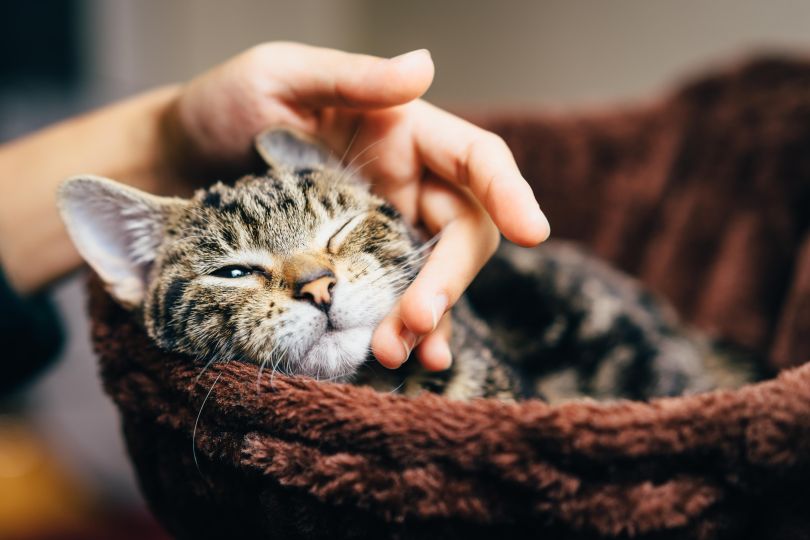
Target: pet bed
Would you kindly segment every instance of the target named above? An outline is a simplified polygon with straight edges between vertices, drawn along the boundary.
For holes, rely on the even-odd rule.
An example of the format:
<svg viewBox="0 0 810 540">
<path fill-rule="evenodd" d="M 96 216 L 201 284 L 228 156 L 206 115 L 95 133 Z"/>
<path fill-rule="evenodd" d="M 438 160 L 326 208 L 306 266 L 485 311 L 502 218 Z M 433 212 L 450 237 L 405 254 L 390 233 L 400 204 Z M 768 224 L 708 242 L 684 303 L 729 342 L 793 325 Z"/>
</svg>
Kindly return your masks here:
<svg viewBox="0 0 810 540">
<path fill-rule="evenodd" d="M 362 388 L 266 374 L 257 384 L 258 368 L 238 363 L 217 364 L 203 371 L 187 358 L 160 353 L 93 279 L 90 285 L 94 340 L 106 389 L 120 410 L 129 451 L 146 499 L 169 531 L 181 538 L 467 538 L 492 537 L 713 539 L 718 538 L 806 538 L 810 527 L 810 363 L 810 313 L 810 64 L 801 59 L 767 58 L 706 74 L 653 102 L 618 110 L 477 119 L 506 138 L 553 224 L 555 236 L 578 240 L 671 299 L 686 319 L 706 331 L 758 352 L 770 371 L 769 380 L 734 390 L 644 402 L 573 402 L 552 407 L 536 400 L 513 404 L 491 401 L 451 402 L 430 394 L 410 399 Z"/>
</svg>

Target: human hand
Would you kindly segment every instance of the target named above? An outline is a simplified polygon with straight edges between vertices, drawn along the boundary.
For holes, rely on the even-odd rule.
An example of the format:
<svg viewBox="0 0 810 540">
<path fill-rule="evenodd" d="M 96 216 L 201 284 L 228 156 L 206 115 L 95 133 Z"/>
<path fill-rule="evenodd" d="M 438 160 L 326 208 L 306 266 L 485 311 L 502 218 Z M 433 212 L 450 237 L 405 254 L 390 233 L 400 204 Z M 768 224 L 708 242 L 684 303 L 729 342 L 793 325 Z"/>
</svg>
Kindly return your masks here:
<svg viewBox="0 0 810 540">
<path fill-rule="evenodd" d="M 449 310 L 496 249 L 500 230 L 509 240 L 528 247 L 547 239 L 550 227 L 505 143 L 500 138 L 419 99 L 432 82 L 434 68 L 428 51 L 415 51 L 389 60 L 290 43 L 271 43 L 257 46 L 191 81 L 182 89 L 172 109 L 170 125 L 177 148 L 182 148 L 182 161 L 214 168 L 249 164 L 254 136 L 272 124 L 283 124 L 317 136 L 350 163 L 361 163 L 363 176 L 373 181 L 373 190 L 393 203 L 406 219 L 442 235 L 418 276 L 374 333 L 371 350 L 383 365 L 394 368 L 402 364 L 413 349 L 426 369 L 444 369 L 451 364 Z"/>
</svg>

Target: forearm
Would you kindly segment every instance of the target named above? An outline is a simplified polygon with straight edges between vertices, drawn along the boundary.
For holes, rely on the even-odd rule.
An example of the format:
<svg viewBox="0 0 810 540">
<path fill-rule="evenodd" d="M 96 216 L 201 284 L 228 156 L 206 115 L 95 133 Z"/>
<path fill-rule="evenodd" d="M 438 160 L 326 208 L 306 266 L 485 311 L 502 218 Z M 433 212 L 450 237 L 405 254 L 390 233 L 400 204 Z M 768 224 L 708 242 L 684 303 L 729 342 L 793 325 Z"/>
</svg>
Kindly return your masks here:
<svg viewBox="0 0 810 540">
<path fill-rule="evenodd" d="M 57 186 L 65 178 L 75 174 L 88 173 L 111 177 L 150 192 L 163 194 L 177 192 L 179 184 L 170 163 L 167 116 L 178 93 L 178 87 L 166 87 L 67 121 L 0 147 L 0 234 L 0 262 L 12 287 L 24 294 L 40 288 L 79 266 L 81 261 L 66 233 L 58 213 L 55 196 Z"/>
</svg>

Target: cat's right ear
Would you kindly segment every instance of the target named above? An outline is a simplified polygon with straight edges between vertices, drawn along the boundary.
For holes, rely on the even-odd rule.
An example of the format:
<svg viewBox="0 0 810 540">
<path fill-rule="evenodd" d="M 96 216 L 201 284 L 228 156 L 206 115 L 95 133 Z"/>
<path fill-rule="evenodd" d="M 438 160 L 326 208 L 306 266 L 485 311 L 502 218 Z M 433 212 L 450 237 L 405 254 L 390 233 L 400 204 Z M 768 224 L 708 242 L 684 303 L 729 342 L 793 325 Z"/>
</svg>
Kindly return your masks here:
<svg viewBox="0 0 810 540">
<path fill-rule="evenodd" d="M 154 263 L 157 250 L 163 241 L 166 224 L 170 215 L 180 209 L 187 203 L 181 199 L 154 196 L 105 178 L 90 176 L 81 176 L 68 179 L 61 184 L 57 197 L 59 209 L 69 234 L 80 254 L 102 279 L 111 295 L 127 307 L 137 307 L 143 302 L 149 271 Z"/>
<path fill-rule="evenodd" d="M 257 135 L 254 142 L 256 150 L 271 169 L 281 169 L 296 170 L 330 166 L 334 167 L 338 166 L 339 162 L 328 148 L 313 137 L 294 129 L 283 127 L 269 129 Z"/>
</svg>

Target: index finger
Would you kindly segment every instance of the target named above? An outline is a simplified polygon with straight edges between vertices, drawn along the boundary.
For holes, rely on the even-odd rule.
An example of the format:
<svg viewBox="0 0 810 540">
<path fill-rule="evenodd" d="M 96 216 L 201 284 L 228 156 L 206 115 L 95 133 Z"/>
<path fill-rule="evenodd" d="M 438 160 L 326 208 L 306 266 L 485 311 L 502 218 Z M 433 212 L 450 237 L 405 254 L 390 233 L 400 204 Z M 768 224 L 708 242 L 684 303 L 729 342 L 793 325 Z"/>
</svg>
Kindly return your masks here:
<svg viewBox="0 0 810 540">
<path fill-rule="evenodd" d="M 413 132 L 415 145 L 422 162 L 437 175 L 448 181 L 467 186 L 487 211 L 502 233 L 510 240 L 520 245 L 529 246 L 535 245 L 547 239 L 550 233 L 550 226 L 539 206 L 530 187 L 521 174 L 509 148 L 500 137 L 425 102 L 421 101 L 413 104 L 418 109 L 415 118 Z"/>
</svg>

